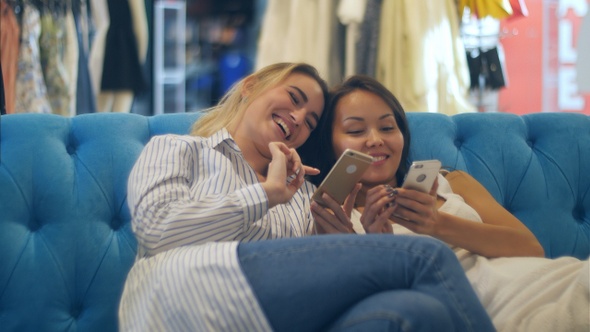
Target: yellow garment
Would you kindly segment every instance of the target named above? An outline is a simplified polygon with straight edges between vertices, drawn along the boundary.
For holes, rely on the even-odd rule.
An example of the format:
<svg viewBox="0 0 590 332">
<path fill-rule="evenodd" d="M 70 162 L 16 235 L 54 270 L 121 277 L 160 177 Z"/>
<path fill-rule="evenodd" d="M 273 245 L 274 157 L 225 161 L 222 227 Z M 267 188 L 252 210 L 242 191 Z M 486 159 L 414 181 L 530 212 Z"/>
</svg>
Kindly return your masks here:
<svg viewBox="0 0 590 332">
<path fill-rule="evenodd" d="M 501 19 L 507 18 L 513 14 L 513 10 L 509 0 L 459 0 L 458 4 L 459 14 L 462 18 L 465 8 L 469 8 L 471 13 L 473 13 L 476 17 L 481 18 L 485 17 L 490 16 L 494 18 Z"/>
<path fill-rule="evenodd" d="M 376 73 L 376 78 L 396 95 L 407 112 L 435 112 L 449 114 L 475 112 L 475 108 L 468 100 L 470 81 L 465 50 L 460 34 L 458 17 L 454 0 L 435 1 L 425 0 L 393 0 L 382 2 Z"/>
</svg>

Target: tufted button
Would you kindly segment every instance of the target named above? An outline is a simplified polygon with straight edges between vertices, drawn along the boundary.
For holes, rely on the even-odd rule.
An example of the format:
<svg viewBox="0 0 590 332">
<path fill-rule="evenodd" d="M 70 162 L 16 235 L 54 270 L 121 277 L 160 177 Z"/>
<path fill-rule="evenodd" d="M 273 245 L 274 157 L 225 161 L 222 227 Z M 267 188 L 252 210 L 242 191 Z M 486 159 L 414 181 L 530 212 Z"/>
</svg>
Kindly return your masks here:
<svg viewBox="0 0 590 332">
<path fill-rule="evenodd" d="M 459 139 L 455 139 L 454 144 L 456 147 L 456 148 L 460 149 L 463 143 L 463 141 Z"/>
<path fill-rule="evenodd" d="M 40 228 L 41 230 L 42 224 L 39 220 L 35 219 L 31 219 L 29 223 L 28 222 L 28 227 L 31 232 L 37 232 Z"/>
<path fill-rule="evenodd" d="M 586 214 L 584 209 L 582 205 L 580 204 L 576 204 L 576 205 L 572 211 L 572 215 L 574 219 L 580 223 L 584 223 Z"/>
<path fill-rule="evenodd" d="M 71 315 L 74 319 L 78 319 L 82 311 L 82 308 L 79 306 L 75 306 L 71 311 Z"/>
<path fill-rule="evenodd" d="M 76 150 L 76 147 L 70 144 L 66 146 L 66 150 L 69 155 L 71 155 L 75 154 Z"/>
<path fill-rule="evenodd" d="M 113 217 L 113 218 L 110 223 L 111 229 L 115 231 L 119 230 L 125 224 L 125 220 L 122 219 L 118 217 Z"/>
<path fill-rule="evenodd" d="M 532 148 L 534 145 L 534 141 L 530 139 L 529 138 L 526 142 L 528 146 Z"/>
</svg>

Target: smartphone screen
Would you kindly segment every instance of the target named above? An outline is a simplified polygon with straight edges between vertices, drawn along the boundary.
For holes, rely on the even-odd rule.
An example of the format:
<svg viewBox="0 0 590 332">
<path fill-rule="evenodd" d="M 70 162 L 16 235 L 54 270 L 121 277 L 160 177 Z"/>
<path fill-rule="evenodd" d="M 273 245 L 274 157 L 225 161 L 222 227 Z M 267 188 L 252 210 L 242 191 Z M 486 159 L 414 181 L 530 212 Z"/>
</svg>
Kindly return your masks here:
<svg viewBox="0 0 590 332">
<path fill-rule="evenodd" d="M 335 200 L 342 205 L 348 195 L 361 178 L 364 173 L 371 164 L 373 159 L 371 156 L 351 149 L 347 149 L 342 154 L 315 192 L 312 198 L 320 204 L 325 205 L 321 197 L 324 192 L 328 193 Z"/>
</svg>

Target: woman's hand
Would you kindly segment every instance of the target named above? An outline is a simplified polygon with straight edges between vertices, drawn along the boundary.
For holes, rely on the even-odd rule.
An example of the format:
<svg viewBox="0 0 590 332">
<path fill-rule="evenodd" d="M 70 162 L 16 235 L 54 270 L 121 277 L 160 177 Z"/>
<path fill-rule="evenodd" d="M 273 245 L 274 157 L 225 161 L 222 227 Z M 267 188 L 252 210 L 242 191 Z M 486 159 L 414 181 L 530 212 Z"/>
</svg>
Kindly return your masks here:
<svg viewBox="0 0 590 332">
<path fill-rule="evenodd" d="M 365 207 L 361 217 L 361 222 L 366 233 L 382 233 L 389 234 L 393 233 L 391 221 L 389 219 L 395 208 L 395 191 L 390 185 L 381 185 L 373 188 L 369 189 L 366 196 Z"/>
<path fill-rule="evenodd" d="M 279 142 L 270 142 L 269 147 L 272 157 L 272 159 L 268 167 L 266 181 L 262 182 L 262 186 L 266 192 L 269 200 L 269 207 L 288 202 L 293 196 L 305 181 L 304 176 L 307 174 L 315 175 L 319 174 L 319 170 L 302 164 L 301 159 L 295 149 L 289 147 L 283 143 Z M 287 180 L 293 175 L 296 176 L 289 181 Z"/>
<path fill-rule="evenodd" d="M 360 183 L 357 183 L 350 194 L 347 197 L 344 203 L 342 206 L 326 193 L 322 194 L 322 198 L 326 205 L 327 206 L 323 206 L 314 201 L 311 203 L 311 211 L 315 221 L 316 232 L 319 234 L 355 233 L 350 220 L 351 213 L 358 193 L 362 187 Z"/>
<path fill-rule="evenodd" d="M 429 193 L 424 193 L 414 190 L 400 188 L 396 189 L 395 202 L 392 207 L 393 213 L 389 216 L 392 220 L 401 225 L 416 233 L 430 235 L 436 237 L 439 232 L 441 225 L 437 207 L 437 197 L 436 193 L 438 188 L 438 178 Z"/>
</svg>

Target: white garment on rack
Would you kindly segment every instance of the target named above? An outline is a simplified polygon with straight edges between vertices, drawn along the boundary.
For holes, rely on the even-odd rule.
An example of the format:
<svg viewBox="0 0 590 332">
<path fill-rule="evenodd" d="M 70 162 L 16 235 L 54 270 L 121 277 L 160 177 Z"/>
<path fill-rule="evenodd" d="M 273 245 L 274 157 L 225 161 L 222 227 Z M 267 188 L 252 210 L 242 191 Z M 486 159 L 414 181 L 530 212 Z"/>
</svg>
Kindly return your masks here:
<svg viewBox="0 0 590 332">
<path fill-rule="evenodd" d="M 149 39 L 149 34 L 147 18 L 146 8 L 144 0 L 129 0 L 129 4 L 132 16 L 134 34 L 135 34 L 137 40 L 138 54 L 140 61 L 142 64 L 145 62 L 147 55 Z"/>
<path fill-rule="evenodd" d="M 108 9 L 107 0 L 90 0 L 92 19 L 95 29 L 93 40 L 91 42 L 91 47 L 89 57 L 89 70 L 91 78 L 93 95 L 98 96 L 100 90 L 103 68 L 106 37 L 110 23 L 110 19 Z"/>
<path fill-rule="evenodd" d="M 399 0 L 397 1 L 385 1 L 382 5 L 380 34 L 379 41 L 376 77 L 397 96 L 406 111 L 436 112 L 450 114 L 476 111 L 467 98 L 470 81 L 464 46 L 460 35 L 458 14 L 454 0 L 435 1 L 423 0 Z"/>
<path fill-rule="evenodd" d="M 64 53 L 64 63 L 69 84 L 69 98 L 70 102 L 68 108 L 68 116 L 72 116 L 76 115 L 77 109 L 76 111 L 77 99 L 76 101 L 77 93 L 78 69 L 79 54 L 78 37 L 76 29 L 76 25 L 72 10 L 69 7 L 65 16 L 66 24 L 66 41 L 65 45 L 66 49 Z"/>
<path fill-rule="evenodd" d="M 584 93 L 590 93 L 590 11 L 589 9 L 583 19 L 578 36 L 577 53 L 578 53 L 576 65 L 577 75 L 577 83 L 579 92 Z"/>
<path fill-rule="evenodd" d="M 306 62 L 317 68 L 321 76 L 327 80 L 330 85 L 340 82 L 342 77 L 341 58 L 337 36 L 336 0 L 268 0 L 267 6 L 262 21 L 255 66 L 256 70 L 277 62 Z"/>
<path fill-rule="evenodd" d="M 339 19 L 342 24 L 346 26 L 345 57 L 345 76 L 349 76 L 356 73 L 355 67 L 356 65 L 356 43 L 360 35 L 359 31 L 360 25 L 363 21 L 367 4 L 367 0 L 340 0 L 337 13 Z"/>
</svg>

